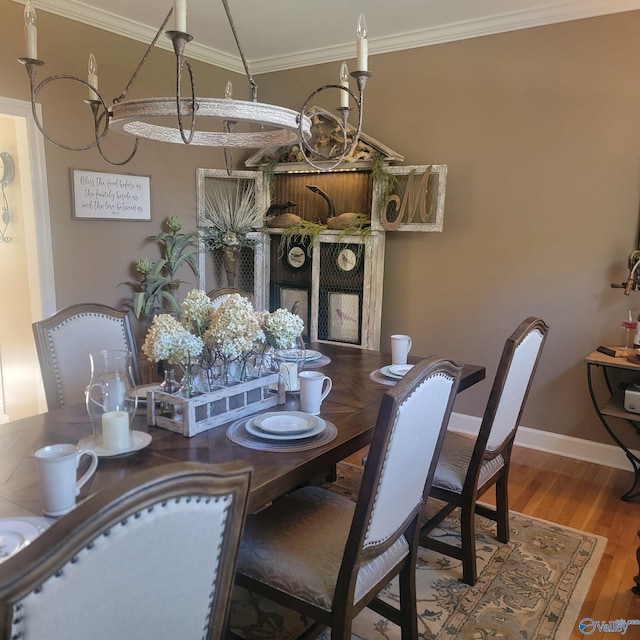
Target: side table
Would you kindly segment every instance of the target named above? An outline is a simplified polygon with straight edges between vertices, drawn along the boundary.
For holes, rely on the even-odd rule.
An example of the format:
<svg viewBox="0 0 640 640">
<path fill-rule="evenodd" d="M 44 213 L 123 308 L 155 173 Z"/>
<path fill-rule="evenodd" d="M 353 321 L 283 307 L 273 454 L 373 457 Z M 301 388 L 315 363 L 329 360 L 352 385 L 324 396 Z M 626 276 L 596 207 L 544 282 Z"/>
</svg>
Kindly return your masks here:
<svg viewBox="0 0 640 640">
<path fill-rule="evenodd" d="M 640 491 L 635 491 L 636 487 L 640 481 L 640 458 L 629 449 L 616 434 L 611 425 L 612 419 L 625 421 L 632 426 L 636 433 L 640 436 L 640 414 L 630 413 L 624 409 L 624 391 L 620 389 L 614 389 L 611 382 L 610 370 L 624 370 L 634 372 L 640 377 L 640 365 L 630 362 L 624 357 L 614 357 L 595 351 L 584 358 L 587 365 L 587 376 L 589 392 L 596 412 L 605 429 L 619 448 L 623 451 L 633 468 L 634 478 L 633 484 L 629 490 L 621 496 L 621 500 L 627 501 L 640 496 Z M 593 368 L 601 369 L 610 396 L 603 403 L 597 399 L 593 386 L 592 372 Z"/>
</svg>

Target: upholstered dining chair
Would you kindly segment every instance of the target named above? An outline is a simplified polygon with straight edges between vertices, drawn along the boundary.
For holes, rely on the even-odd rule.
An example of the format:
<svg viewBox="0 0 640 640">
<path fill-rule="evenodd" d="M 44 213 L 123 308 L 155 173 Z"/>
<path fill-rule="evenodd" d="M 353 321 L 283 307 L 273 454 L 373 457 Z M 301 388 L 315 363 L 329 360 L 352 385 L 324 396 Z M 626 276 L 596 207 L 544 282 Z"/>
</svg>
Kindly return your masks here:
<svg viewBox="0 0 640 640">
<path fill-rule="evenodd" d="M 527 397 L 549 328 L 543 320 L 531 316 L 523 321 L 506 341 L 493 383 L 477 438 L 450 431 L 447 432 L 435 472 L 430 495 L 443 503 L 435 513 L 430 513 L 421 530 L 420 545 L 462 561 L 463 582 L 474 586 L 477 580 L 477 570 L 475 536 L 475 513 L 480 514 L 496 522 L 498 541 L 505 543 L 509 541 L 508 475 L 513 444 Z M 452 545 L 428 535 L 455 507 L 460 507 L 461 546 Z M 478 503 L 478 498 L 495 485 L 496 508 Z"/>
<path fill-rule="evenodd" d="M 132 371 L 135 384 L 141 384 L 141 380 L 136 343 L 128 313 L 105 305 L 94 303 L 83 303 L 65 307 L 46 319 L 36 322 L 32 325 L 47 403 L 49 410 L 84 401 L 84 392 L 90 378 L 90 363 L 89 354 L 105 349 L 125 350 L 132 352 Z"/>
<path fill-rule="evenodd" d="M 224 636 L 239 540 L 244 521 L 251 468 L 240 461 L 221 465 L 207 465 L 196 463 L 174 463 L 138 473 L 94 494 L 68 514 L 62 517 L 27 546 L 3 562 L 0 574 L 0 637 L 24 640 L 68 640 L 72 638 L 98 640 L 216 640 Z"/>
<path fill-rule="evenodd" d="M 207 292 L 208 297 L 212 300 L 212 305 L 216 308 L 226 299 L 233 294 L 238 294 L 253 302 L 253 296 L 251 293 L 232 287 L 224 287 L 216 289 Z"/>
<path fill-rule="evenodd" d="M 352 619 L 367 606 L 401 626 L 403 640 L 417 637 L 415 570 L 417 547 L 418 521 L 428 493 L 434 466 L 459 382 L 461 367 L 449 361 L 429 357 L 416 365 L 411 372 L 382 398 L 359 493 L 355 502 L 322 487 L 308 486 L 295 491 L 256 514 L 248 516 L 238 558 L 237 584 L 312 619 L 312 629 L 329 626 L 333 640 L 351 640 Z M 400 604 L 399 610 L 377 598 L 378 593 L 394 576 L 399 576 Z"/>
</svg>

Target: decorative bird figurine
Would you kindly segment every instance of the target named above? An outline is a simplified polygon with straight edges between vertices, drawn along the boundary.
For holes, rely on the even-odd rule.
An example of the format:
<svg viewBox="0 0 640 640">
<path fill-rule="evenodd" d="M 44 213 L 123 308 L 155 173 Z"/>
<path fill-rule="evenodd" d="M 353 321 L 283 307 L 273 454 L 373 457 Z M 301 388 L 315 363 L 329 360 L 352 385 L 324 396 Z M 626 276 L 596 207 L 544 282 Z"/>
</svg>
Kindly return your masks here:
<svg viewBox="0 0 640 640">
<path fill-rule="evenodd" d="M 277 203 L 271 204 L 266 213 L 266 217 L 283 213 L 287 210 L 298 206 L 297 203 L 291 202 L 293 201 L 289 201 L 283 204 Z"/>
<path fill-rule="evenodd" d="M 319 195 L 324 198 L 328 205 L 327 219 L 335 217 L 335 209 L 334 205 L 332 201 L 326 193 L 318 187 L 314 185 L 306 185 L 307 189 Z"/>
<path fill-rule="evenodd" d="M 302 218 L 295 214 L 286 212 L 287 209 L 297 207 L 297 203 L 290 201 L 283 204 L 273 204 L 267 209 L 265 221 L 266 226 L 273 228 L 286 228 L 294 226 L 302 222 Z"/>
<path fill-rule="evenodd" d="M 336 216 L 335 211 L 335 207 L 332 201 L 327 194 L 318 187 L 314 185 L 305 185 L 308 189 L 324 198 L 328 205 L 328 212 L 326 222 L 328 229 L 337 230 L 352 229 L 359 229 L 366 226 L 369 226 L 371 222 L 370 217 L 365 214 L 348 212 Z"/>
</svg>

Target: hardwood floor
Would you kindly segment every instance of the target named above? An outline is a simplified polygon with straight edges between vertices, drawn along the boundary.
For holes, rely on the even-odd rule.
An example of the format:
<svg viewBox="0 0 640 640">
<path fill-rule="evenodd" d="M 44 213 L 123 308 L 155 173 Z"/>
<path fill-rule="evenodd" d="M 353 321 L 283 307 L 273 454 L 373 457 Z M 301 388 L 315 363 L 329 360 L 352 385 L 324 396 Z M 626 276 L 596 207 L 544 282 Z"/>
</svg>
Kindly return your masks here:
<svg viewBox="0 0 640 640">
<path fill-rule="evenodd" d="M 636 533 L 640 528 L 640 499 L 630 502 L 621 502 L 620 497 L 632 484 L 632 473 L 515 446 L 510 474 L 510 509 L 606 537 L 608 541 L 605 552 L 577 620 L 587 617 L 595 621 L 606 621 L 640 619 L 640 597 L 632 593 L 633 577 L 638 574 L 636 549 L 640 541 Z M 633 626 L 627 632 L 626 637 L 640 637 L 640 627 Z M 612 638 L 612 633 L 596 632 L 588 638 Z M 570 639 L 585 639 L 576 625 Z"/>
<path fill-rule="evenodd" d="M 588 617 L 595 621 L 640 620 L 640 597 L 631 592 L 634 576 L 638 574 L 636 549 L 640 543 L 637 533 L 640 528 L 640 497 L 631 502 L 622 502 L 619 497 L 631 486 L 633 473 L 514 446 L 510 475 L 510 509 L 570 527 L 606 537 L 608 541 L 605 552 L 577 620 Z M 555 640 L 578 640 L 623 637 L 640 639 L 640 626 L 630 626 L 624 636 L 620 633 L 596 632 L 586 637 L 578 630 L 577 624 L 570 637 Z M 364 451 L 347 460 L 359 465 Z M 493 497 L 490 491 L 482 500 L 491 502 Z"/>
</svg>

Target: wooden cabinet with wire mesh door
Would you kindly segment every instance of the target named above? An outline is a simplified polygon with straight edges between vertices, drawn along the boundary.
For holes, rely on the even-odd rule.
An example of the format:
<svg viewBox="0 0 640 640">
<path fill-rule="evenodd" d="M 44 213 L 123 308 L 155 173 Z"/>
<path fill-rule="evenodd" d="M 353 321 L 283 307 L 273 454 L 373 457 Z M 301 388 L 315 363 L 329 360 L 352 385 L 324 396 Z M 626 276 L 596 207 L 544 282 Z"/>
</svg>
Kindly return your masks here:
<svg viewBox="0 0 640 640">
<path fill-rule="evenodd" d="M 331 342 L 373 349 L 379 349 L 384 258 L 384 232 L 373 230 L 371 224 L 371 212 L 374 187 L 370 169 L 353 171 L 276 173 L 271 177 L 271 204 L 266 224 L 270 239 L 270 308 L 290 307 L 291 303 L 298 302 L 299 313 L 305 322 L 304 337 L 310 341 Z"/>
<path fill-rule="evenodd" d="M 262 171 L 237 171 L 229 175 L 225 170 L 197 169 L 197 225 L 201 232 L 199 262 L 199 287 L 206 291 L 227 287 L 234 287 L 252 294 L 256 308 L 273 310 L 280 307 L 291 308 L 295 305 L 305 324 L 303 333 L 306 340 L 335 342 L 375 349 L 379 348 L 384 247 L 384 232 L 372 231 L 368 225 L 350 230 L 327 230 L 327 219 L 347 209 L 368 218 L 371 209 L 372 179 L 369 171 L 322 174 L 301 174 L 276 176 L 274 195 L 269 199 L 267 173 Z M 268 227 L 269 219 L 283 210 L 277 204 L 283 197 L 297 200 L 288 206 L 304 215 L 291 214 L 316 226 L 308 232 L 287 237 L 285 229 Z M 270 209 L 271 200 L 277 205 Z"/>
<path fill-rule="evenodd" d="M 370 165 L 328 172 L 288 171 L 286 166 L 250 171 L 198 170 L 198 227 L 207 231 L 201 245 L 199 286 L 203 289 L 234 286 L 252 294 L 257 309 L 295 308 L 304 321 L 304 338 L 309 341 L 332 342 L 379 350 L 384 268 L 385 236 L 388 231 L 442 231 L 446 165 L 430 165 L 406 167 L 387 167 L 387 174 L 395 176 L 394 191 L 385 193 L 381 179 L 374 176 Z M 229 266 L 231 253 L 235 260 L 234 267 Z"/>
</svg>

